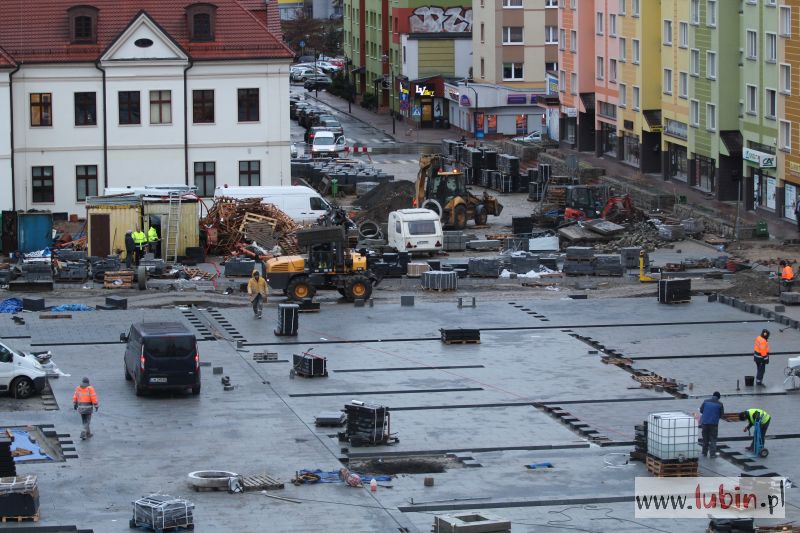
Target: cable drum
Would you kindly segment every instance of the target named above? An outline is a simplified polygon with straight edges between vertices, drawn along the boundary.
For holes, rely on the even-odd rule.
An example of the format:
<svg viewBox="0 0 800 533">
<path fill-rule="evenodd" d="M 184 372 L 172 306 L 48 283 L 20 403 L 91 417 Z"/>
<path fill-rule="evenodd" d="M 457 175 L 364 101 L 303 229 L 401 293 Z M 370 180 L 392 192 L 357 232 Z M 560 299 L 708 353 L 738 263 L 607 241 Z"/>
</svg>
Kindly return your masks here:
<svg viewBox="0 0 800 533">
<path fill-rule="evenodd" d="M 367 220 L 360 223 L 358 228 L 359 236 L 365 239 L 382 239 L 383 235 L 379 224 L 371 220 Z"/>
</svg>

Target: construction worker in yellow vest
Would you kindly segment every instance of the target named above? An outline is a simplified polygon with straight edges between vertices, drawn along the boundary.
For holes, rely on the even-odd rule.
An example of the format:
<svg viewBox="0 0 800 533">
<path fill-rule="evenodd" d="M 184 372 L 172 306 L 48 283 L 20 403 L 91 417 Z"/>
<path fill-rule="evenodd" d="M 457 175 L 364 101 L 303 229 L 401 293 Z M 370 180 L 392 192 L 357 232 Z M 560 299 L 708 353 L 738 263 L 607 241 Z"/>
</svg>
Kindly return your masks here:
<svg viewBox="0 0 800 533">
<path fill-rule="evenodd" d="M 142 231 L 138 229 L 135 229 L 132 234 L 133 239 L 136 250 L 135 251 L 135 261 L 137 265 L 141 259 L 144 253 L 145 248 L 147 244 L 147 235 Z"/>
<path fill-rule="evenodd" d="M 151 225 L 148 230 L 147 234 L 148 248 L 150 252 L 154 254 L 154 257 L 158 257 L 161 255 L 157 252 L 159 251 L 159 247 L 158 243 L 160 242 L 158 232 L 155 226 Z"/>
</svg>

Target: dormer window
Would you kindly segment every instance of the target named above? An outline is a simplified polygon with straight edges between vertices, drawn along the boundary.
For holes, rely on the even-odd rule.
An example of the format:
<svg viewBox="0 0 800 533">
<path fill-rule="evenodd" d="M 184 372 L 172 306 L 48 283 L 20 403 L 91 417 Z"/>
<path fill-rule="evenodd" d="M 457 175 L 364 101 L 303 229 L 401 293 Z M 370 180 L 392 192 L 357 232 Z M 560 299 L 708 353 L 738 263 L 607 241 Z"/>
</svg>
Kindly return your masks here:
<svg viewBox="0 0 800 533">
<path fill-rule="evenodd" d="M 215 30 L 216 6 L 206 3 L 191 4 L 186 8 L 187 18 L 187 27 L 189 31 L 190 40 L 194 42 L 205 42 L 214 41 L 215 37 Z"/>
<path fill-rule="evenodd" d="M 93 44 L 97 42 L 97 18 L 98 10 L 94 6 L 73 6 L 68 11 L 69 18 L 70 38 L 71 42 L 75 44 Z"/>
</svg>

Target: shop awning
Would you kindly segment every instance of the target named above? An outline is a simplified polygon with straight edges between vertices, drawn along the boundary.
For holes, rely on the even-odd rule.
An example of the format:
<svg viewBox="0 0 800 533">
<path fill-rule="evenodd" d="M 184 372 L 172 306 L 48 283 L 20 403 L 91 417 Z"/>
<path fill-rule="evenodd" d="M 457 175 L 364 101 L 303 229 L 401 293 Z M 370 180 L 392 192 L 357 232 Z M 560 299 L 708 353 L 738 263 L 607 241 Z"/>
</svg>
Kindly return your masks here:
<svg viewBox="0 0 800 533">
<path fill-rule="evenodd" d="M 736 130 L 726 130 L 720 132 L 720 136 L 724 149 L 727 153 L 722 154 L 728 156 L 732 156 L 735 154 L 739 155 L 742 153 L 743 145 L 743 137 L 740 131 Z"/>
<path fill-rule="evenodd" d="M 643 114 L 647 128 L 646 127 L 647 131 L 654 132 L 662 132 L 662 117 L 661 110 L 644 110 Z"/>
</svg>

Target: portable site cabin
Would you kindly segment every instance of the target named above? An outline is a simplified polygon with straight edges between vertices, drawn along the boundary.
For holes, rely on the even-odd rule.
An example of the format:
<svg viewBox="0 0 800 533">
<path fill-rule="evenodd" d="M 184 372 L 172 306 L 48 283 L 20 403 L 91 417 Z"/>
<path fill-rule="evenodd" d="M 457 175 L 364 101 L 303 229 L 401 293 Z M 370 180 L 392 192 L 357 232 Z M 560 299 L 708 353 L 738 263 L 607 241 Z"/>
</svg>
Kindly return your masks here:
<svg viewBox="0 0 800 533">
<path fill-rule="evenodd" d="M 169 199 L 161 197 L 151 197 L 133 193 L 117 195 L 89 197 L 86 201 L 87 217 L 88 255 L 101 257 L 118 253 L 121 257 L 125 257 L 125 233 L 141 227 L 146 233 L 151 225 L 156 226 L 161 242 L 161 257 L 164 257 L 165 237 L 162 233 L 167 227 L 167 216 L 169 212 Z M 198 199 L 193 196 L 183 197 L 181 202 L 177 252 L 179 256 L 186 254 L 186 247 L 199 247 L 199 212 Z"/>
</svg>

